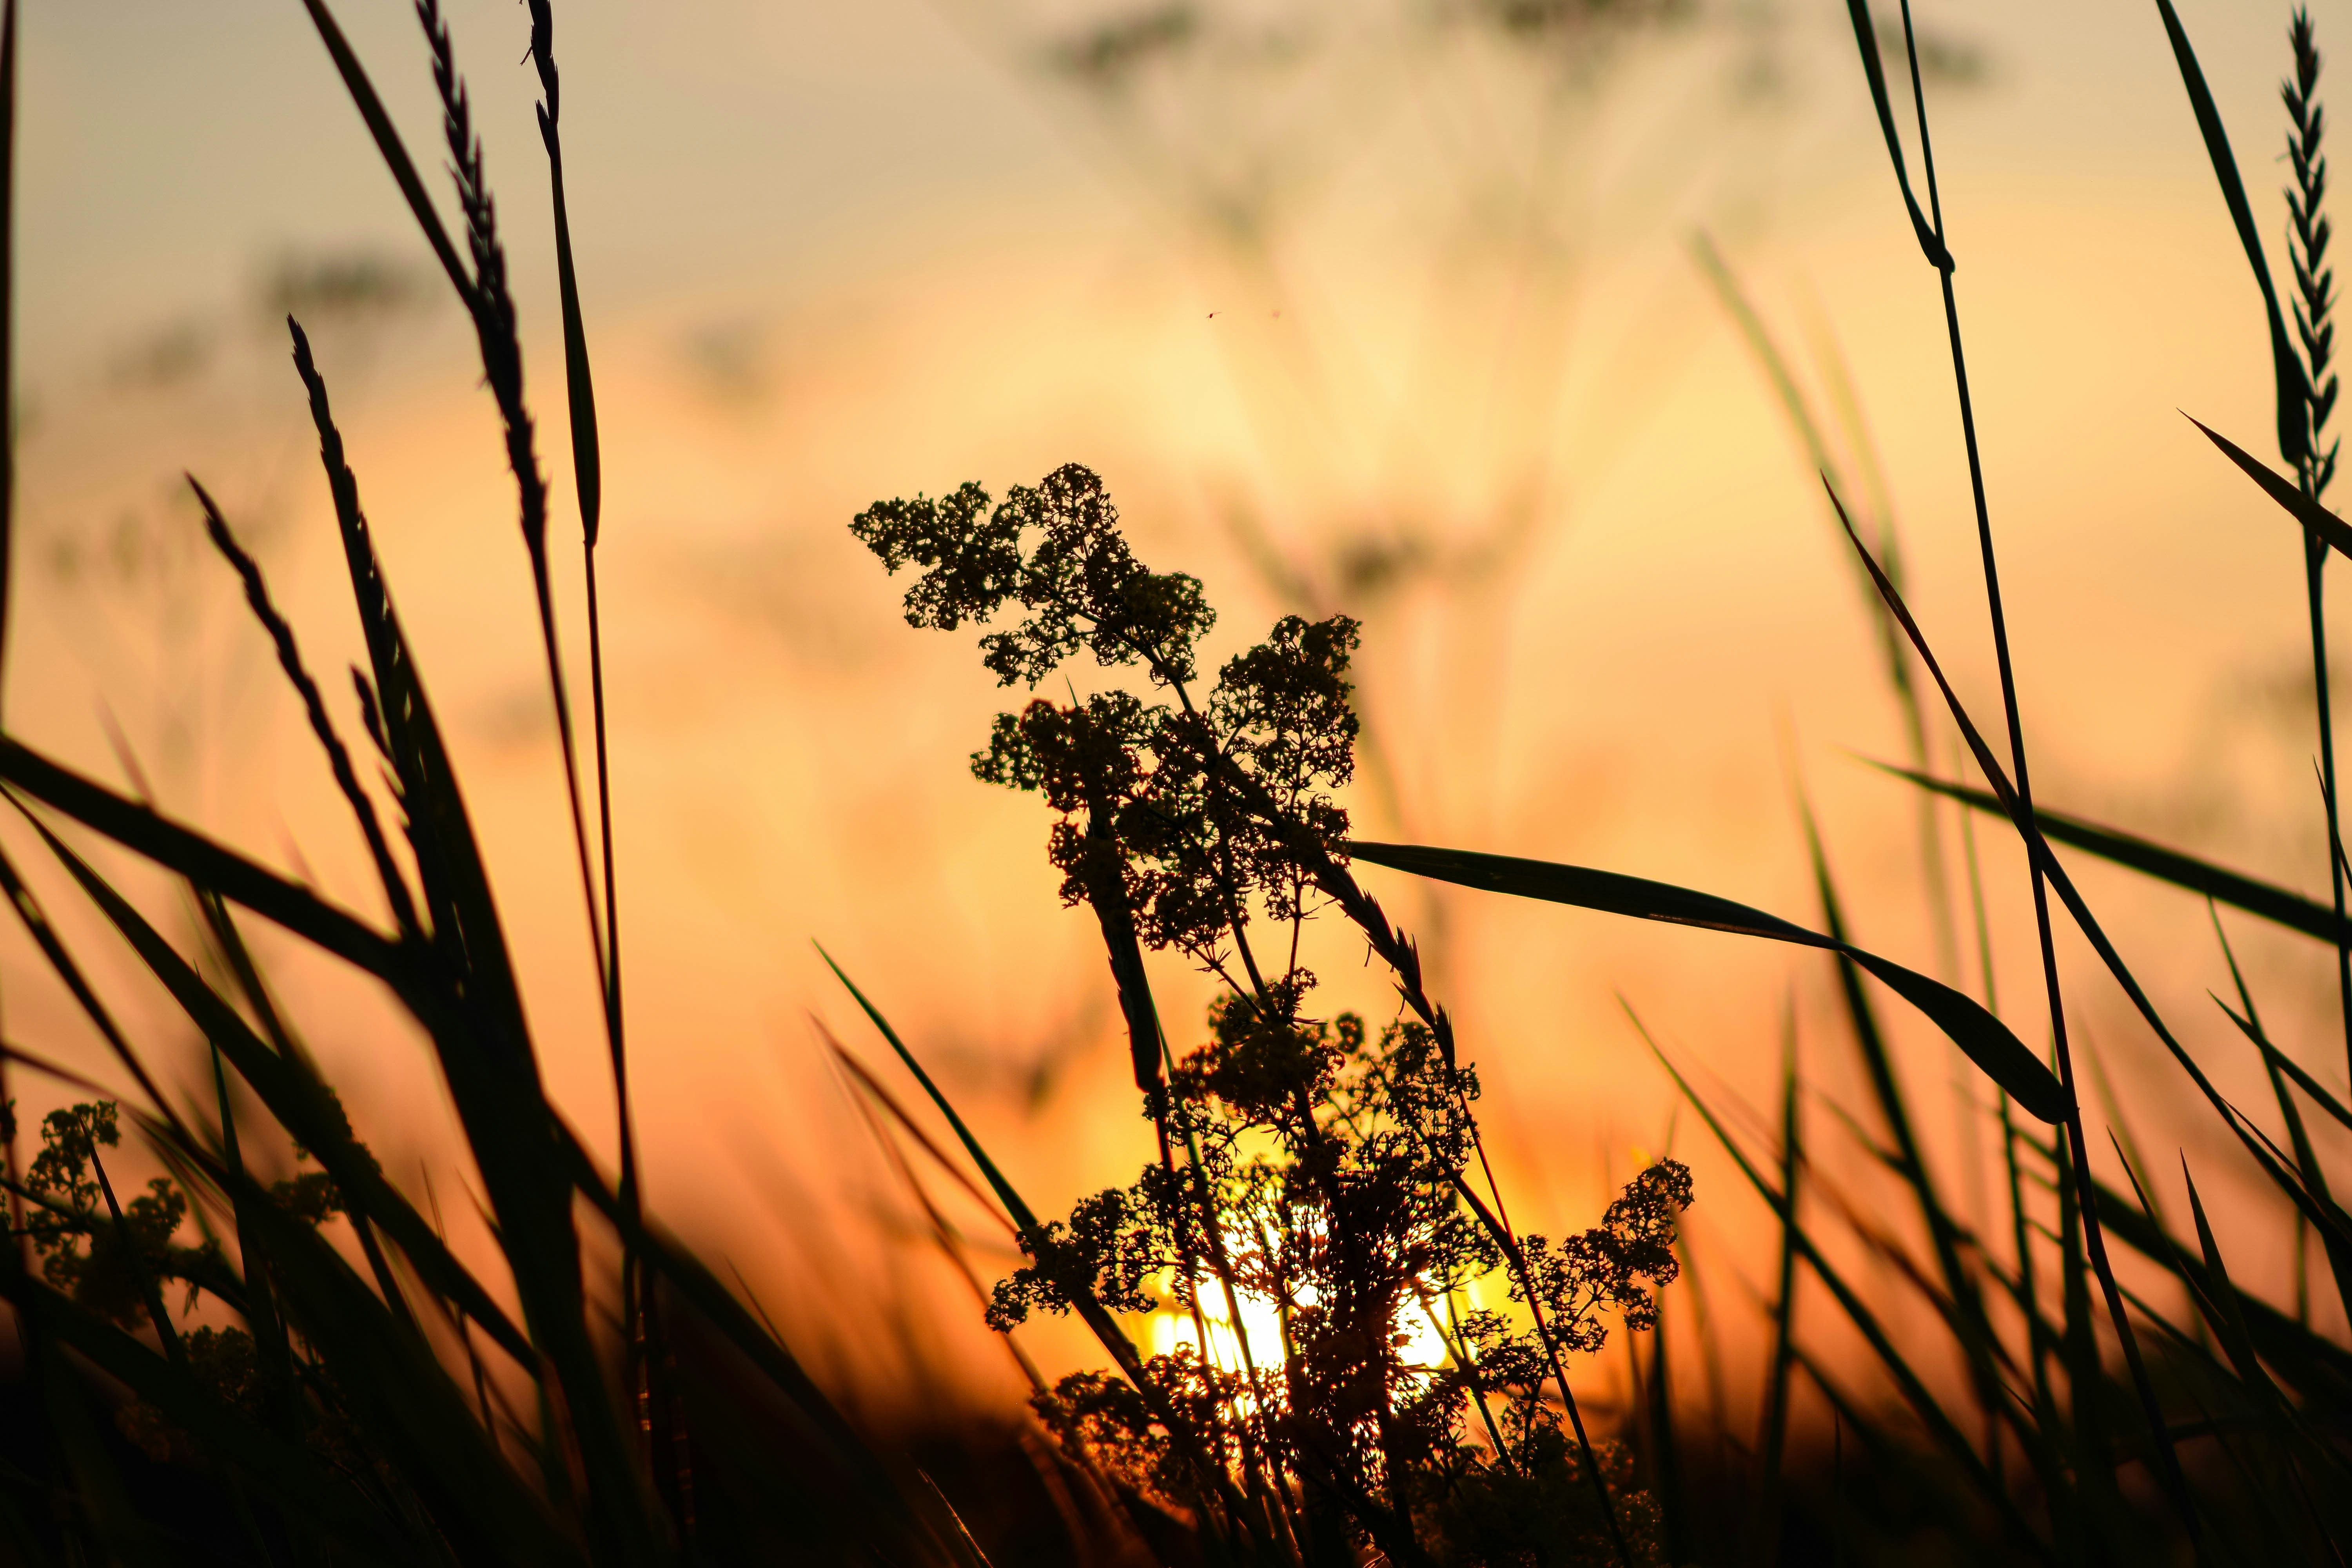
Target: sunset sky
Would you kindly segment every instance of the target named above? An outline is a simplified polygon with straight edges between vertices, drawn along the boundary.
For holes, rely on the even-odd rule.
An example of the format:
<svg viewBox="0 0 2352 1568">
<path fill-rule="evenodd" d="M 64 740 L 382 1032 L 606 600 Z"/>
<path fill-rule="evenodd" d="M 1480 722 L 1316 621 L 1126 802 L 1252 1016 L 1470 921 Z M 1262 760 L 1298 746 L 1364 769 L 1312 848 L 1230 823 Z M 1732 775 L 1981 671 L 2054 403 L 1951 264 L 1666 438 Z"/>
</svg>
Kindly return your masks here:
<svg viewBox="0 0 2352 1568">
<path fill-rule="evenodd" d="M 1854 756 L 1898 758 L 1901 732 L 1843 545 L 1763 377 L 1689 254 L 1713 235 L 1832 426 L 1840 462 L 1867 468 L 1831 413 L 1843 362 L 1905 541 L 1916 605 L 1980 721 L 1999 710 L 1943 326 L 1834 0 L 1706 0 L 1673 18 L 1527 41 L 1480 21 L 1482 7 L 1412 1 L 1105 5 L 1099 0 L 557 0 L 567 178 L 596 376 L 607 484 L 603 562 L 630 993 L 653 1194 L 775 1302 L 835 1255 L 939 1285 L 809 1026 L 811 1013 L 877 1056 L 810 942 L 821 940 L 887 1009 L 1046 1206 L 1125 1178 L 1150 1143 L 1125 1090 L 1108 980 L 1044 858 L 1038 803 L 990 791 L 963 760 L 1013 694 L 993 689 L 966 637 L 915 632 L 844 525 L 875 500 L 975 479 L 999 491 L 1069 460 L 1097 468 L 1157 569 L 1187 570 L 1224 613 L 1214 651 L 1244 647 L 1276 614 L 1345 610 L 1363 618 L 1368 763 L 1350 804 L 1363 836 L 1442 843 L 1592 864 L 1701 887 L 1805 921 L 1816 919 L 1795 805 L 1799 778 L 1818 808 L 1860 935 L 1935 971 L 1910 800 Z M 19 562 L 6 697 L 9 730 L 112 780 L 106 714 L 146 765 L 165 805 L 373 914 L 364 857 L 179 479 L 194 471 L 255 542 L 318 669 L 356 655 L 331 514 L 277 315 L 290 300 L 313 326 L 362 494 L 450 730 L 561 1099 L 607 1146 L 611 1107 L 523 552 L 466 326 L 296 0 L 75 0 L 26 5 L 19 135 Z M 2035 770 L 2049 802 L 2323 892 L 2298 547 L 2285 522 L 2218 458 L 2179 412 L 2269 454 L 2271 383 L 2259 301 L 2210 175 L 2152 4 L 1924 4 L 1928 90 Z M 1700 1235 L 1737 1243 L 1762 1212 L 1711 1162 L 1625 1020 L 1621 995 L 1683 1059 L 1760 1100 L 1786 1008 L 1808 1021 L 1821 1083 L 1850 1088 L 1822 963 L 1727 937 L 1370 884 L 1418 931 L 1488 1081 L 1491 1124 L 1528 1211 L 1589 1224 L 1604 1189 L 1670 1129 L 1700 1171 Z M 573 650 L 584 658 L 543 161 L 525 18 L 509 0 L 450 0 L 510 252 Z M 389 1170 L 446 1157 L 432 1078 L 379 1001 L 279 944 L 285 986 Z M 2181 0 L 2278 268 L 2284 11 Z M 2203 994 L 2223 973 L 2202 910 L 2117 877 L 2084 875 L 2223 1083 L 2253 1080 Z M 424 48 L 396 0 L 343 0 L 337 10 L 429 177 L 442 162 Z M 2165 1123 L 2155 1048 L 2084 955 L 2069 952 L 2083 1024 L 2158 1143 L 2192 1135 Z M 1997 970 L 2021 1036 L 2043 1030 L 2019 857 L 1984 834 Z M 104 1070 L 19 932 L 0 937 L 9 1038 Z M 2232 927 L 2286 1019 L 2325 1019 L 2318 955 Z M 1318 963 L 1330 1006 L 1393 1007 L 1336 931 Z M 1906 1026 L 1923 1094 L 1953 1079 L 1948 1048 Z M 138 1017 L 154 1054 L 193 1071 L 161 1000 Z M 2322 47 L 2352 49 L 2352 5 L 2315 5 Z M 1189 1021 L 1207 994 L 1166 965 L 1168 1015 Z M 1143 38 L 1127 75 L 1086 39 Z M 129 973 L 77 911 L 98 967 Z"/>
</svg>

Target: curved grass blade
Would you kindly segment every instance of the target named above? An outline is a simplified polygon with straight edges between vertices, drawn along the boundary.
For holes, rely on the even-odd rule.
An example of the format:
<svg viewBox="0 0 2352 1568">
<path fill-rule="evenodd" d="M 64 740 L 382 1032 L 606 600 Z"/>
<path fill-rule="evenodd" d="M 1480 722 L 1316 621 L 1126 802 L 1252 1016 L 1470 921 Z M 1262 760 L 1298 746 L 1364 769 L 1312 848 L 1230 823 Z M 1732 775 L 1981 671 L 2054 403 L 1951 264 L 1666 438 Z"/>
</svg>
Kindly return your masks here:
<svg viewBox="0 0 2352 1568">
<path fill-rule="evenodd" d="M 2111 861 L 2333 944 L 2341 937 L 2352 941 L 2352 921 L 2341 921 L 2329 908 L 2280 888 L 2129 834 L 2036 805 L 2035 820 L 2045 837 L 2085 850 Z M 1994 794 L 1895 764 L 1873 762 L 1870 765 L 1910 782 L 1925 790 L 2006 820 L 2011 813 Z"/>
<path fill-rule="evenodd" d="M 1350 857 L 1437 880 L 1626 916 L 1694 926 L 1836 952 L 1853 960 L 1929 1018 L 2021 1107 L 2045 1122 L 2059 1122 L 2066 1115 L 2066 1098 L 2055 1077 L 2000 1022 L 1973 1000 L 1940 983 L 1854 946 L 1732 900 L 1661 882 L 1585 868 L 1452 849 L 1356 841 L 1347 847 Z"/>
<path fill-rule="evenodd" d="M 1252 1518 L 1223 1468 L 1211 1459 L 1186 1422 L 1171 1407 L 1158 1384 L 1149 1376 L 1135 1346 L 1088 1289 L 1074 1292 L 1079 1314 L 1202 1478 L 1213 1487 L 1225 1505 L 1227 1516 L 1256 1532 Z M 887 1020 L 821 946 L 816 950 L 939 1109 L 1018 1226 L 1024 1240 L 1045 1234 L 1038 1217 L 1004 1176 L 954 1108 Z"/>
<path fill-rule="evenodd" d="M 2035 1534 L 2007 1489 L 1993 1475 L 1881 1322 L 1796 1218 L 1783 1193 L 1771 1185 L 1702 1098 L 1628 1007 L 1627 1014 L 1641 1037 L 1755 1191 L 1789 1231 L 1792 1243 L 1893 1376 L 1901 1394 L 1934 1439 L 1965 1472 L 1979 1492 L 1999 1510 L 2007 1529 L 2040 1560 L 2053 1561 L 2049 1546 Z"/>
<path fill-rule="evenodd" d="M 1906 163 L 1893 115 L 1882 56 L 1866 0 L 1848 0 L 1849 14 L 1876 113 L 1898 184 L 1923 254 L 1938 270 L 1948 274 L 1958 265 L 1922 210 L 1913 192 L 1908 176 Z"/>
<path fill-rule="evenodd" d="M 2273 356 L 2277 436 L 2283 458 L 2298 466 L 2309 456 L 2307 416 L 2308 383 L 2286 328 L 2254 218 L 2219 112 L 2186 32 L 2170 0 L 2156 1 L 2213 171 L 2264 302 Z"/>
<path fill-rule="evenodd" d="M 483 1287 L 454 1258 L 422 1216 L 383 1180 L 372 1156 L 355 1141 L 340 1104 L 300 1058 L 272 1051 L 132 905 L 45 827 L 39 829 L 55 854 L 210 1042 L 253 1089 L 274 1117 L 319 1160 L 358 1217 L 380 1226 L 408 1257 L 421 1281 L 461 1305 L 520 1365 L 536 1366 L 539 1355 Z"/>
<path fill-rule="evenodd" d="M 398 944 L 349 912 L 328 903 L 309 889 L 247 859 L 208 837 L 54 762 L 13 739 L 0 735 L 0 780 L 198 885 L 257 912 L 314 945 L 405 992 L 412 978 L 410 964 Z"/>
</svg>

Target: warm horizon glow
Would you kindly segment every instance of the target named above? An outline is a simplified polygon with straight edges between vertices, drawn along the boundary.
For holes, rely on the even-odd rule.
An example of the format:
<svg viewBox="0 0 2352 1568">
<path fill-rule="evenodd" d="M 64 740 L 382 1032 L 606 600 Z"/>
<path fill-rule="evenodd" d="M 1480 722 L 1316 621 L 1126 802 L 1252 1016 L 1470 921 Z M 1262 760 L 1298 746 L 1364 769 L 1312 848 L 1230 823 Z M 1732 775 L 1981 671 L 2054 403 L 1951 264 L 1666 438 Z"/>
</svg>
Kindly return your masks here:
<svg viewBox="0 0 2352 1568">
<path fill-rule="evenodd" d="M 1882 151 L 1832 4 L 1790 7 L 1768 37 L 1724 25 L 1592 58 L 1591 79 L 1454 38 L 1346 40 L 1345 70 L 1090 100 L 1046 77 L 1045 6 L 565 7 L 567 151 L 606 464 L 600 559 L 633 1057 L 654 1208 L 743 1277 L 828 1379 L 996 1406 L 1024 1396 L 805 1024 L 887 1059 L 810 947 L 821 940 L 897 1023 L 1042 1214 L 1147 1156 L 1109 982 L 1085 913 L 1056 899 L 1045 812 L 972 781 L 991 714 L 1026 695 L 995 689 L 965 637 L 915 632 L 847 520 L 878 497 L 999 490 L 1081 458 L 1104 473 L 1146 560 L 1202 576 L 1223 658 L 1291 609 L 1362 616 L 1366 763 L 1349 800 L 1365 837 L 1461 845 L 1681 881 L 1811 922 L 1819 911 L 1793 801 L 1802 788 L 1823 822 L 1841 894 L 1871 946 L 1975 989 L 1972 931 L 1924 913 L 1913 798 L 1855 757 L 1901 761 L 1905 734 L 1818 480 L 1694 261 L 1690 237 L 1714 236 L 1830 426 L 1834 455 L 1901 527 L 1916 606 L 1980 719 L 1997 710 L 1964 464 L 1933 280 L 1886 186 Z M 554 1096 L 595 1150 L 614 1151 L 612 1096 L 524 557 L 469 335 L 292 6 L 209 37 L 162 2 L 36 8 L 26 26 L 19 570 L 12 588 L 8 727 L 119 782 L 117 729 L 175 813 L 379 918 L 361 846 L 179 478 L 193 471 L 253 542 L 350 738 L 348 588 L 271 290 L 374 258 L 390 291 L 339 316 L 313 290 L 320 361 L 488 857 Z M 2261 310 L 2146 5 L 1921 7 L 1980 50 L 1937 145 L 2039 792 L 2047 802 L 2325 896 L 2297 541 L 2191 428 L 2181 409 L 2257 447 L 2272 426 Z M 1733 1123 L 1762 1149 L 1790 1016 L 1818 1114 L 1823 1193 L 1874 1171 L 1833 1110 L 1861 1112 L 1866 1079 L 1839 1030 L 1834 975 L 1818 954 L 1520 903 L 1365 871 L 1408 928 L 1486 1084 L 1481 1111 L 1515 1217 L 1556 1236 L 1593 1222 L 1654 1146 L 1698 1174 L 1689 1226 L 1714 1329 L 1759 1344 L 1775 1231 L 1626 1024 L 1630 1006 L 1703 1088 L 1738 1102 Z M 511 237 L 541 460 L 557 493 L 561 618 L 583 690 L 584 632 L 543 183 L 520 56 L 520 9 L 453 5 Z M 256 931 L 256 945 L 386 1170 L 433 1170 L 461 1250 L 483 1246 L 451 1117 L 426 1056 L 371 989 Z M 2266 1095 L 2259 1065 L 2205 996 L 2230 993 L 2206 912 L 2087 866 L 2081 879 L 2228 1095 Z M 2245 1178 L 2210 1128 L 2179 1114 L 2172 1069 L 2094 960 L 2063 953 L 2084 1052 L 2177 1191 L 2182 1143 L 2217 1208 Z M 1998 1155 L 1965 1061 L 1882 993 L 1923 1136 L 1958 1212 L 1992 1213 Z M 2274 1029 L 2341 1093 L 2331 962 L 2315 945 L 2225 917 Z M 2273 182 L 2279 24 L 2186 5 L 2251 178 Z M 0 935 L 7 1037 L 112 1082 L 122 1076 L 20 931 Z M 207 1083 L 163 999 L 44 863 L 62 924 L 171 1081 Z M 2001 1000 L 2029 1041 L 2045 1029 L 2023 860 L 1980 834 Z M 421 161 L 437 166 L 420 56 L 396 6 L 350 20 Z M 1394 1012 L 1346 932 L 1310 936 L 1320 1007 Z M 1154 957 L 1171 1046 L 1192 1039 L 1210 993 L 1172 957 Z M 2231 1271 L 2284 1299 L 2292 1239 L 2233 1236 Z M 1066 1323 L 1023 1331 L 1053 1366 L 1099 1360 Z M 1252 1352 L 1280 1360 L 1272 1303 L 1244 1301 Z M 1598 1403 L 1628 1398 L 1622 1348 L 1591 1361 Z M 1221 1292 L 1203 1292 L 1218 1365 L 1239 1363 Z M 202 62 L 243 61 L 217 124 Z M 862 1295 L 888 1300 L 905 1328 L 862 1334 Z M 1153 1313 L 1164 1351 L 1193 1332 L 1189 1314 Z M 2323 35 L 2352 40 L 2352 9 L 2317 5 Z M 1669 1332 L 1692 1332 L 1687 1285 L 1668 1292 Z M 70 1092 L 18 1086 L 28 1121 Z"/>
</svg>

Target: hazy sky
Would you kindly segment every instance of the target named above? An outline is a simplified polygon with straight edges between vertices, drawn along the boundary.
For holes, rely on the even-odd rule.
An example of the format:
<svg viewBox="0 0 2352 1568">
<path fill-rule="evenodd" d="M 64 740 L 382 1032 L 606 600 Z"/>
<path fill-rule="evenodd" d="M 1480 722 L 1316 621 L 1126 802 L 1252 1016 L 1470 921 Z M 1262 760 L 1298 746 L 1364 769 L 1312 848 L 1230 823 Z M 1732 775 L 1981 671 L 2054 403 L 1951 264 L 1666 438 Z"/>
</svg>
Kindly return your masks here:
<svg viewBox="0 0 2352 1568">
<path fill-rule="evenodd" d="M 1204 7 L 1206 43 L 1122 108 L 1087 100 L 1048 65 L 1073 16 L 1151 17 L 1165 8 L 1042 0 L 556 0 L 572 214 L 605 413 L 607 576 L 624 888 L 656 1196 L 740 1243 L 763 1216 L 717 1197 L 750 1163 L 802 1179 L 856 1131 L 809 1043 L 805 1009 L 843 1019 L 806 941 L 818 935 L 851 963 L 1047 1195 L 1120 1176 L 1140 1145 L 1087 922 L 1056 905 L 1036 803 L 973 784 L 962 762 L 1005 695 L 967 644 L 900 624 L 894 592 L 841 525 L 876 498 L 982 479 L 992 488 L 1083 457 L 1104 470 L 1153 565 L 1199 573 L 1226 612 L 1219 652 L 1286 609 L 1345 606 L 1366 617 L 1366 710 L 1389 750 L 1359 820 L 1431 838 L 1687 880 L 1804 919 L 1811 906 L 1788 782 L 1807 771 L 1860 920 L 1926 969 L 1908 803 L 1849 757 L 1893 754 L 1897 731 L 1814 479 L 1684 247 L 1689 228 L 1717 231 L 1818 398 L 1825 333 L 1841 343 L 1895 498 L 1921 604 L 1972 701 L 1990 699 L 1982 610 L 1934 279 L 1902 219 L 1836 0 L 1709 0 L 1701 22 L 1576 62 L 1529 58 L 1432 22 L 1436 0 Z M 100 705 L 165 768 L 166 802 L 372 909 L 344 825 L 265 651 L 215 565 L 197 551 L 179 473 L 194 467 L 263 546 L 287 605 L 331 671 L 352 651 L 312 446 L 261 285 L 284 257 L 390 257 L 439 285 L 298 0 L 25 0 L 17 306 L 31 414 L 11 726 L 109 771 Z M 1940 165 L 2044 795 L 2324 889 L 2297 679 L 2297 550 L 2175 411 L 2199 413 L 2250 443 L 2271 428 L 2259 302 L 2217 197 L 2153 5 L 2137 0 L 1920 7 L 1970 79 L 1935 87 Z M 468 344 L 446 301 L 320 332 L 321 352 L 404 612 L 492 845 L 559 1096 L 593 1129 L 604 1111 L 600 1045 L 510 496 Z M 1496 1090 L 1498 1143 L 1542 1200 L 1578 1211 L 1667 1124 L 1656 1073 L 1630 1047 L 1616 993 L 1736 1084 L 1760 1085 L 1791 993 L 1826 1017 L 1826 970 L 1707 935 L 1378 889 L 1426 933 Z M 542 454 L 568 519 L 559 355 L 525 12 L 510 0 L 451 0 L 523 312 Z M 2284 6 L 2182 0 L 2279 267 Z M 424 1144 L 437 1097 L 347 986 L 296 985 L 377 1137 Z M 439 163 L 429 78 L 402 0 L 340 0 L 339 12 L 424 166 Z M 2086 878 L 2163 966 L 2168 1004 L 2219 981 L 2202 910 Z M 69 1050 L 72 1012 L 1 938 L 11 1035 Z M 2246 949 L 2284 1013 L 2323 976 L 2310 953 Z M 2000 953 L 2025 974 L 2021 879 L 1995 854 Z M 1334 1003 L 1390 1005 L 1337 942 Z M 2146 1044 L 2087 982 L 2120 1071 Z M 2352 49 L 2352 5 L 2315 5 L 2323 44 Z M 1943 1083 L 1949 1054 L 1909 1037 L 1921 1082 Z"/>
</svg>

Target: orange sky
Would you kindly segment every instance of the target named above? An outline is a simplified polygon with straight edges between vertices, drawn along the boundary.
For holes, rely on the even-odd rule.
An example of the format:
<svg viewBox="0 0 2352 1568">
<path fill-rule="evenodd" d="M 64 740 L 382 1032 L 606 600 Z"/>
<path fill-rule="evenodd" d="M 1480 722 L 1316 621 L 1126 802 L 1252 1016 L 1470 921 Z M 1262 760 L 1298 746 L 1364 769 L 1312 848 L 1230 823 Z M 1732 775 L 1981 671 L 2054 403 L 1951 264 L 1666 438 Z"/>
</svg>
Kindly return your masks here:
<svg viewBox="0 0 2352 1568">
<path fill-rule="evenodd" d="M 1312 603 L 1366 619 L 1365 706 L 1389 765 L 1351 803 L 1368 833 L 1607 865 L 1812 919 L 1791 803 L 1801 769 L 1864 941 L 1933 967 L 1907 801 L 1848 755 L 1900 746 L 1849 568 L 1762 380 L 1683 248 L 1714 231 L 1817 392 L 1832 334 L 1851 368 L 1911 556 L 1916 606 L 1981 720 L 1997 700 L 1933 275 L 1918 261 L 1885 174 L 1839 6 L 1784 0 L 1765 24 L 1691 26 L 1594 55 L 1573 71 L 1358 5 L 1248 7 L 1168 79 L 1107 106 L 1050 79 L 1058 12 L 1008 5 L 567 5 L 558 11 L 574 220 L 597 369 L 608 475 L 604 567 L 632 1017 L 655 1201 L 799 1321 L 824 1316 L 822 1270 L 906 1269 L 920 1299 L 977 1330 L 918 1248 L 887 1239 L 906 1209 L 823 1062 L 805 1019 L 814 1010 L 870 1054 L 810 941 L 823 941 L 898 1019 L 1043 1206 L 1124 1178 L 1140 1157 L 1103 967 L 1040 855 L 1044 814 L 970 781 L 962 762 L 1003 701 L 962 638 L 912 632 L 845 523 L 857 508 L 968 479 L 1002 489 L 1068 459 L 1101 470 L 1154 567 L 1197 574 L 1223 611 L 1220 652 Z M 319 327 L 367 508 L 450 726 L 561 1100 L 592 1130 L 610 1119 L 534 626 L 491 412 L 430 266 L 297 6 L 241 0 L 200 22 L 165 0 L 32 8 L 25 29 L 22 522 L 10 726 L 113 777 L 99 713 L 116 714 L 170 805 L 362 907 L 363 865 L 300 723 L 176 487 L 193 468 L 260 546 L 319 669 L 354 650 L 329 514 L 283 347 L 256 300 L 285 257 L 384 257 L 419 279 L 416 299 Z M 2258 305 L 2172 74 L 2151 6 L 1922 7 L 1940 35 L 1979 51 L 1981 79 L 1941 85 L 1935 107 L 1954 248 L 2037 776 L 2044 800 L 2191 846 L 2294 886 L 2323 889 L 2305 709 L 2291 697 L 2305 653 L 2294 539 L 2178 416 L 2185 409 L 2257 447 L 2270 427 Z M 1762 1211 L 1735 1189 L 1630 1033 L 1619 993 L 1662 1038 L 1760 1100 L 1793 992 L 1822 1089 L 1858 1104 L 1819 962 L 1705 934 L 1366 880 L 1423 934 L 1486 1076 L 1493 1128 L 1530 1224 L 1584 1225 L 1668 1127 L 1698 1172 L 1726 1303 Z M 542 167 L 519 6 L 453 3 L 511 246 L 544 459 L 569 506 Z M 280 952 L 289 992 L 390 1169 L 440 1147 L 431 1079 L 373 999 Z M 2255 1080 L 2200 992 L 2222 982 L 2202 911 L 2088 870 L 2103 916 L 2227 1087 Z M 2229 5 L 2184 5 L 2282 263 L 2274 84 L 2284 16 Z M 2225 1165 L 2086 954 L 2069 954 L 2082 1017 L 2154 1148 Z M 2334 1084 L 2314 952 L 2238 924 L 2267 1005 Z M 434 130 L 404 6 L 345 5 L 345 19 L 425 163 Z M 10 1038 L 95 1061 L 62 996 L 0 935 Z M 2017 858 L 1987 837 L 2004 994 L 2029 1040 L 2040 1035 Z M 1908 1066 L 1951 1170 L 1948 1051 L 1907 1030 Z M 1387 1005 L 1337 937 L 1321 964 L 1334 1005 Z M 184 1043 L 160 1005 L 131 1010 L 161 1057 Z M 2315 6 L 2323 40 L 2352 36 L 2352 8 Z"/>
</svg>

